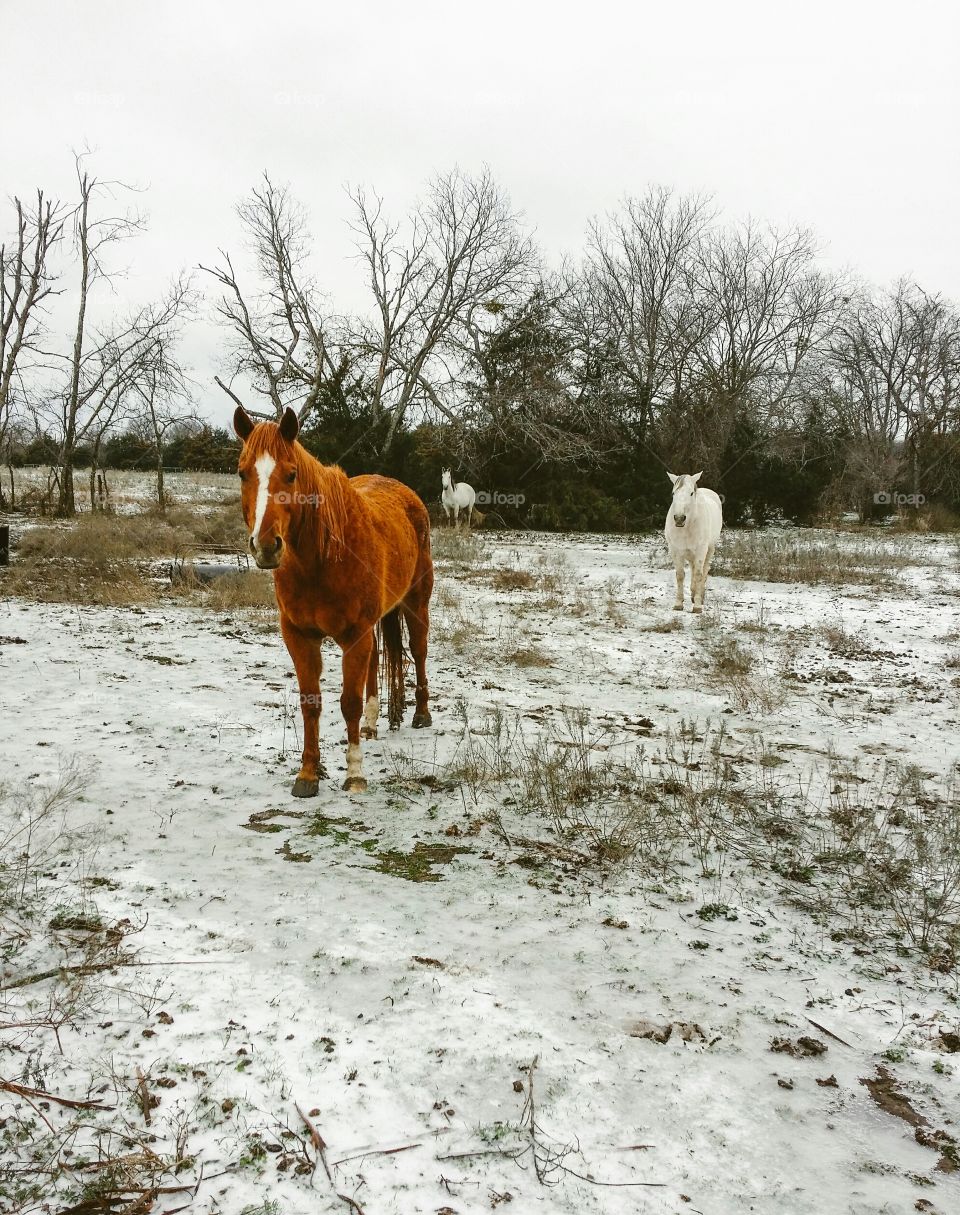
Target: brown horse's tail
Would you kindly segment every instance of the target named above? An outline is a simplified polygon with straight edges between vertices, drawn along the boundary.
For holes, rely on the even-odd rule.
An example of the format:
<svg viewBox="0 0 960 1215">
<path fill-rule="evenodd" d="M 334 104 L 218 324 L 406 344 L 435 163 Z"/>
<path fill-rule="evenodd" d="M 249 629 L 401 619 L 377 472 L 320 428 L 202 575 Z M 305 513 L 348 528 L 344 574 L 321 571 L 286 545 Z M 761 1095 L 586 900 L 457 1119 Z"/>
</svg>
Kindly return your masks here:
<svg viewBox="0 0 960 1215">
<path fill-rule="evenodd" d="M 403 644 L 400 608 L 396 607 L 381 619 L 379 626 L 382 665 L 381 676 L 381 683 L 386 689 L 389 729 L 398 729 L 402 723 L 405 710 L 405 690 L 404 686 L 405 656 Z"/>
</svg>

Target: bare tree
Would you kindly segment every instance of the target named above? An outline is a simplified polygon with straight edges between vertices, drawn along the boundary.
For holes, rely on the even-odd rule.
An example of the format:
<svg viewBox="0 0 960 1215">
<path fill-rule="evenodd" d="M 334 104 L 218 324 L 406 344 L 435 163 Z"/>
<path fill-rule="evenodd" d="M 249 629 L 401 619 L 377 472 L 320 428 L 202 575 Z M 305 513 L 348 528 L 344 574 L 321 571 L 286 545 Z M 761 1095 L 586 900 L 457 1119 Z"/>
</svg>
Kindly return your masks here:
<svg viewBox="0 0 960 1215">
<path fill-rule="evenodd" d="M 265 173 L 262 184 L 236 210 L 252 245 L 259 281 L 252 294 L 244 290 L 230 254 L 221 250 L 221 264 L 200 268 L 216 280 L 222 292 L 217 304 L 218 316 L 232 334 L 233 373 L 248 376 L 255 390 L 267 398 L 267 415 L 279 417 L 289 404 L 296 408 L 302 421 L 315 407 L 322 393 L 340 395 L 351 370 L 351 359 L 343 339 L 343 325 L 337 318 L 324 315 L 322 297 L 309 269 L 309 235 L 305 212 L 285 187 L 277 187 Z M 228 385 L 215 376 L 217 384 L 239 404 L 239 399 Z"/>
<path fill-rule="evenodd" d="M 682 382 L 678 383 L 662 436 L 671 435 L 673 449 L 723 475 L 716 457 L 728 447 L 738 423 L 747 422 L 759 435 L 754 445 L 771 442 L 777 435 L 789 438 L 801 419 L 800 373 L 812 351 L 816 350 L 835 319 L 839 298 L 838 280 L 816 268 L 816 248 L 811 234 L 801 229 L 780 232 L 748 223 L 736 227 L 708 230 L 698 244 L 693 270 L 694 302 L 704 319 L 700 337 L 687 351 Z M 738 462 L 753 448 L 740 451 Z"/>
<path fill-rule="evenodd" d="M 835 317 L 838 294 L 836 280 L 815 268 L 816 247 L 811 233 L 798 228 L 782 233 L 770 228 L 765 232 L 749 222 L 739 227 L 711 233 L 703 243 L 697 271 L 701 305 L 709 310 L 713 319 L 704 341 L 697 348 L 698 360 L 712 392 L 727 400 L 750 395 L 771 415 L 787 400 L 803 360 Z"/>
<path fill-rule="evenodd" d="M 830 337 L 828 358 L 835 410 L 852 437 L 849 459 L 856 484 L 864 499 L 906 478 L 915 494 L 935 492 L 950 471 L 941 457 L 932 464 L 924 461 L 923 450 L 930 440 L 955 436 L 960 415 L 960 319 L 954 306 L 902 279 L 888 292 L 876 293 L 862 287 L 849 302 Z M 952 452 L 954 446 L 941 444 L 941 449 Z"/>
<path fill-rule="evenodd" d="M 100 181 L 87 170 L 83 153 L 74 157 L 80 202 L 73 214 L 74 241 L 79 269 L 78 300 L 72 347 L 68 360 L 67 384 L 62 394 L 59 422 L 60 446 L 58 465 L 59 488 L 57 514 L 72 515 L 76 510 L 73 476 L 76 449 L 85 434 L 92 429 L 99 415 L 118 400 L 118 387 L 129 346 L 139 329 L 140 318 L 135 317 L 124 327 L 93 333 L 91 347 L 89 313 L 92 294 L 99 283 L 108 283 L 112 276 L 103 259 L 112 247 L 141 231 L 144 226 L 143 218 L 135 210 L 113 211 L 114 196 L 131 188 L 120 183 Z"/>
<path fill-rule="evenodd" d="M 628 411 L 641 436 L 647 432 L 666 396 L 675 395 L 683 382 L 690 353 L 704 339 L 714 321 L 696 298 L 694 287 L 694 263 L 711 218 L 709 199 L 699 195 L 677 196 L 669 189 L 654 186 L 641 198 L 627 198 L 621 211 L 589 226 L 586 270 L 581 289 L 594 295 L 596 312 L 604 318 L 609 336 L 616 347 Z"/>
<path fill-rule="evenodd" d="M 192 398 L 191 384 L 185 370 L 176 358 L 176 334 L 172 329 L 158 335 L 151 349 L 145 355 L 140 373 L 135 379 L 133 387 L 137 400 L 135 407 L 135 423 L 149 446 L 153 457 L 156 476 L 158 509 L 163 513 L 168 503 L 164 480 L 164 460 L 170 435 L 183 433 L 185 429 L 199 424 Z"/>
<path fill-rule="evenodd" d="M 162 298 L 136 309 L 126 317 L 103 326 L 83 325 L 81 346 L 75 348 L 69 363 L 69 383 L 55 404 L 57 411 L 54 426 L 60 438 L 58 514 L 71 515 L 76 509 L 73 485 L 73 462 L 77 447 L 84 442 L 91 443 L 92 459 L 90 472 L 91 502 L 95 501 L 95 476 L 100 467 L 101 448 L 110 431 L 134 406 L 133 393 L 153 366 L 159 342 L 163 341 L 191 305 L 192 293 L 190 280 L 180 277 L 175 279 Z"/>
<path fill-rule="evenodd" d="M 38 189 L 34 208 L 28 210 L 16 196 L 13 201 L 16 217 L 16 234 L 11 242 L 0 245 L 0 451 L 8 455 L 8 442 L 15 398 L 24 398 L 24 358 L 41 355 L 40 343 L 44 330 L 44 306 L 50 296 L 57 294 L 58 275 L 52 264 L 55 252 L 62 241 L 66 219 L 66 209 L 63 204 L 45 198 L 42 191 Z M 4 503 L 3 490 L 0 485 L 0 507 Z"/>
<path fill-rule="evenodd" d="M 384 218 L 382 199 L 359 189 L 351 194 L 355 209 L 354 230 L 374 301 L 373 319 L 361 325 L 356 340 L 358 354 L 370 367 L 365 383 L 373 425 L 383 427 L 382 453 L 386 453 L 411 406 L 420 402 L 449 420 L 457 417 L 456 391 L 465 350 L 481 343 L 481 317 L 492 308 L 513 301 L 530 282 L 535 260 L 532 242 L 520 232 L 519 219 L 487 170 L 475 179 L 456 170 L 431 181 L 425 201 L 411 214 L 405 227 Z"/>
</svg>

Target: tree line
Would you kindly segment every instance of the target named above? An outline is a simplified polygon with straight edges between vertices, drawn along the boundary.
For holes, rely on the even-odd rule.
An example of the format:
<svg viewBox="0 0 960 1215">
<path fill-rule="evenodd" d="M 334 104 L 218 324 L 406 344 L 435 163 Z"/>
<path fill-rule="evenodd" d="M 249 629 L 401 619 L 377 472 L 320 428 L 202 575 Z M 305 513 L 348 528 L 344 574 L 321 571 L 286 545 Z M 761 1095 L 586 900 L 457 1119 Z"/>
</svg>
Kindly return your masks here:
<svg viewBox="0 0 960 1215">
<path fill-rule="evenodd" d="M 162 298 L 122 311 L 104 305 L 121 247 L 144 227 L 129 187 L 98 179 L 79 156 L 75 200 L 13 199 L 12 234 L 0 250 L 0 455 L 9 465 L 42 454 L 50 468 L 51 507 L 63 515 L 75 512 L 74 469 L 88 467 L 92 499 L 95 473 L 106 466 L 151 466 L 164 504 L 164 467 L 233 468 L 232 437 L 201 423 L 196 404 L 198 389 L 181 359 L 183 331 L 208 309 L 219 320 L 224 342 L 218 389 L 259 416 L 275 417 L 290 404 L 300 415 L 304 443 L 350 472 L 380 471 L 403 478 L 427 498 L 436 497 L 443 464 L 480 489 L 511 496 L 502 520 L 555 528 L 632 529 L 660 521 L 667 497 L 666 469 L 696 471 L 724 495 L 728 519 L 816 521 L 853 510 L 865 519 L 886 512 L 897 498 L 913 511 L 960 513 L 959 411 L 960 315 L 954 303 L 906 278 L 883 289 L 826 268 L 809 230 L 723 220 L 710 199 L 654 186 L 588 225 L 581 258 L 558 268 L 550 265 L 491 174 L 446 173 L 427 183 L 419 205 L 397 218 L 373 191 L 355 190 L 347 196 L 348 218 L 369 302 L 359 315 L 339 312 L 315 274 L 307 212 L 289 189 L 264 176 L 237 208 L 246 254 L 223 250 L 191 275 L 175 272 Z M 52 299 L 69 284 L 72 309 L 67 329 L 54 333 Z"/>
</svg>

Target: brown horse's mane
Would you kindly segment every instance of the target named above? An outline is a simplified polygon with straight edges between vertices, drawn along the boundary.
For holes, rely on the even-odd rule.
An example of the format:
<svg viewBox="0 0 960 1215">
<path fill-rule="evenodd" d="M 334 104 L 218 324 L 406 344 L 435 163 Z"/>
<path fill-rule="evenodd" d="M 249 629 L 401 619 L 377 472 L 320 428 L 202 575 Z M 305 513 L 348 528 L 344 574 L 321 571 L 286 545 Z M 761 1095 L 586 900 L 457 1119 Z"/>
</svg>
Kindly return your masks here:
<svg viewBox="0 0 960 1215">
<path fill-rule="evenodd" d="M 296 519 L 295 536 L 298 546 L 308 539 L 313 541 L 317 554 L 338 561 L 343 555 L 345 543 L 344 530 L 349 506 L 356 493 L 340 465 L 324 465 L 307 451 L 299 442 L 289 443 L 281 437 L 277 426 L 263 425 L 255 428 L 246 442 L 254 458 L 264 453 L 284 459 L 292 459 L 298 476 L 289 491 L 294 495 L 293 514 Z"/>
</svg>

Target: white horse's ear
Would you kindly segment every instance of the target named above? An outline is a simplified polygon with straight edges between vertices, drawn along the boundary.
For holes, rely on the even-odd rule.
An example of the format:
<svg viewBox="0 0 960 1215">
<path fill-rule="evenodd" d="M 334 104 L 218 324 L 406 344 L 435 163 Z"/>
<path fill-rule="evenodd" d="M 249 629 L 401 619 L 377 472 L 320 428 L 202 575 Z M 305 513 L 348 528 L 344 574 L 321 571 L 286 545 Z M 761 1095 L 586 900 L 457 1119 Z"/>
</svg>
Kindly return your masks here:
<svg viewBox="0 0 960 1215">
<path fill-rule="evenodd" d="M 695 485 L 699 482 L 699 480 L 702 475 L 702 470 L 691 477 L 692 480 Z"/>
<path fill-rule="evenodd" d="M 671 483 L 671 484 L 675 485 L 678 479 L 678 476 L 668 471 L 667 475 Z"/>
</svg>

